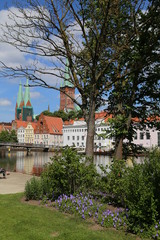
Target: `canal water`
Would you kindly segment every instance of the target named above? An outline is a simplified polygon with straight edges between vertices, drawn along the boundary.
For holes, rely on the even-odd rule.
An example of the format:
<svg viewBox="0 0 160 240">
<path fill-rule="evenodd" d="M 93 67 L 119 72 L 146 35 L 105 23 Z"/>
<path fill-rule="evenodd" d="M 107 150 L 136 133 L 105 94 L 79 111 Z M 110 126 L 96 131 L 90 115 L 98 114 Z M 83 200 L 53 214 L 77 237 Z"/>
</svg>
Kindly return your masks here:
<svg viewBox="0 0 160 240">
<path fill-rule="evenodd" d="M 51 162 L 51 157 L 53 157 L 54 153 L 52 152 L 29 152 L 29 153 L 28 157 L 26 151 L 17 151 L 9 152 L 1 149 L 0 154 L 0 167 L 4 168 L 8 171 L 13 172 L 18 172 L 27 174 L 40 175 L 46 163 Z M 102 165 L 104 168 L 107 164 L 109 166 L 111 163 L 112 159 L 110 156 L 102 155 L 96 155 L 94 158 L 94 163 L 96 166 L 98 172 L 101 173 L 101 171 L 98 165 Z M 139 158 L 135 161 L 140 162 L 143 159 Z"/>
</svg>

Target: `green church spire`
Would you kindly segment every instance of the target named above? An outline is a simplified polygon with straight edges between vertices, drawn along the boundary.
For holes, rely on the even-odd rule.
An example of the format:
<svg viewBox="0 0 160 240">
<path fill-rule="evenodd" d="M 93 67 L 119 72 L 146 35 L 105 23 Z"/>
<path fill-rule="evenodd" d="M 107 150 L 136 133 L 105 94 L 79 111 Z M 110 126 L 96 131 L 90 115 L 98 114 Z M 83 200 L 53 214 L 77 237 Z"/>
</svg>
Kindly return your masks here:
<svg viewBox="0 0 160 240">
<path fill-rule="evenodd" d="M 68 59 L 66 59 L 65 73 L 64 79 L 65 77 L 63 87 L 69 87 L 73 88 L 73 84 L 70 82 L 71 77 L 70 79 L 69 68 L 69 66 L 68 68 L 69 64 Z"/>
<path fill-rule="evenodd" d="M 23 98 L 22 85 L 20 80 L 18 95 L 17 100 L 17 105 L 18 109 L 21 103 L 22 101 L 23 103 Z"/>
<path fill-rule="evenodd" d="M 27 78 L 26 84 L 24 98 L 24 103 L 25 107 L 28 101 L 30 102 L 30 91 L 28 83 L 28 79 Z"/>
</svg>

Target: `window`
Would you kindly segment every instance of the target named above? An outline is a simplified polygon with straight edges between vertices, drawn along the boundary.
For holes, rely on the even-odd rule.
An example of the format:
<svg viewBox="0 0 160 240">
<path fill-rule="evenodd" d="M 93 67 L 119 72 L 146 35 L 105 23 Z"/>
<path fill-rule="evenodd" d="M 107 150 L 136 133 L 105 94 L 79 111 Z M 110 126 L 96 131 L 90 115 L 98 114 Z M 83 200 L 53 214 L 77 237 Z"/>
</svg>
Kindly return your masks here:
<svg viewBox="0 0 160 240">
<path fill-rule="evenodd" d="M 79 146 L 79 142 L 77 142 L 77 146 Z"/>
<path fill-rule="evenodd" d="M 157 133 L 158 137 L 157 135 L 158 139 L 158 147 L 160 147 L 160 132 Z"/>
<path fill-rule="evenodd" d="M 70 136 L 67 136 L 67 140 L 70 140 Z"/>
<path fill-rule="evenodd" d="M 150 133 L 148 132 L 146 132 L 146 139 L 149 140 L 150 138 Z"/>
<path fill-rule="evenodd" d="M 84 136 L 82 136 L 82 140 L 84 140 Z"/>
<path fill-rule="evenodd" d="M 137 133 L 134 134 L 134 139 L 137 140 Z"/>
<path fill-rule="evenodd" d="M 140 139 L 143 140 L 144 138 L 144 133 L 142 132 L 140 132 Z"/>
<path fill-rule="evenodd" d="M 75 136 L 72 136 L 72 140 L 75 140 Z"/>
<path fill-rule="evenodd" d="M 77 136 L 77 140 L 79 140 L 79 136 Z"/>
</svg>

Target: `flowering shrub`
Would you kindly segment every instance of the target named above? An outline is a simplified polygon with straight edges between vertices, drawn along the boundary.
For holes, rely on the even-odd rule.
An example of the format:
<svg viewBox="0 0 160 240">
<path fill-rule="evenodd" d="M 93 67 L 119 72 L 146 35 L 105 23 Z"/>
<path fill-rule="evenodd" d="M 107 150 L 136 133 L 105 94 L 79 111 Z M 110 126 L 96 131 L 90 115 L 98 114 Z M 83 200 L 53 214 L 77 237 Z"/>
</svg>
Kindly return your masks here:
<svg viewBox="0 0 160 240">
<path fill-rule="evenodd" d="M 80 193 L 75 196 L 73 195 L 68 196 L 66 195 L 61 195 L 55 202 L 55 206 L 61 211 L 69 213 L 78 215 L 83 219 L 93 218 L 96 222 L 102 226 L 107 227 L 113 227 L 117 229 L 120 228 L 124 228 L 126 225 L 126 215 L 125 211 L 121 209 L 117 209 L 116 211 L 112 211 L 108 209 L 107 209 L 106 205 L 101 204 L 94 199 L 91 195 L 87 195 L 87 196 Z"/>
<path fill-rule="evenodd" d="M 110 172 L 105 171 L 106 175 L 102 177 L 105 179 L 108 196 L 112 196 L 108 199 L 114 204 L 116 204 L 128 209 L 127 216 L 128 214 L 127 223 L 127 230 L 142 236 L 153 237 L 156 239 L 160 239 L 159 235 L 160 233 L 159 221 L 160 219 L 160 163 L 160 151 L 157 149 L 153 149 L 144 160 L 143 164 L 138 164 L 133 161 L 133 167 L 127 167 L 124 161 L 114 161 L 110 168 Z"/>
</svg>

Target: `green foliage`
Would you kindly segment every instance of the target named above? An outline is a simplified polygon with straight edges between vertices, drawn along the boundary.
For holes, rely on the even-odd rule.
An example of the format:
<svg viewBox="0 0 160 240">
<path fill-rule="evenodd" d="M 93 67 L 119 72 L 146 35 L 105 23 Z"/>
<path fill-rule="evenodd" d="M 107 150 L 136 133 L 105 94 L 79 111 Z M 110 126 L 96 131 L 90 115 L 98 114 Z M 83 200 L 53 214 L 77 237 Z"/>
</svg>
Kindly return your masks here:
<svg viewBox="0 0 160 240">
<path fill-rule="evenodd" d="M 63 150 L 62 151 L 61 155 L 56 154 L 52 159 L 51 163 L 47 164 L 41 177 L 42 178 L 42 182 L 47 186 L 47 188 L 44 193 L 47 193 L 50 198 L 52 198 L 53 197 L 53 193 L 54 191 L 54 198 L 57 198 L 59 195 L 64 194 L 72 194 L 76 192 L 82 191 L 95 188 L 98 184 L 98 182 L 100 179 L 99 175 L 98 175 L 94 165 L 89 160 L 86 162 L 83 156 L 79 154 L 74 150 L 68 147 Z"/>
<path fill-rule="evenodd" d="M 127 167 L 124 161 L 113 161 L 113 162 L 110 168 L 110 172 L 106 172 L 106 176 L 104 178 L 106 183 L 109 196 L 113 196 L 110 199 L 113 203 L 118 204 L 125 208 L 129 208 L 127 213 L 128 217 L 128 221 L 127 225 L 129 230 L 135 233 L 148 232 L 152 233 L 155 228 L 156 223 L 160 221 L 160 197 L 159 193 L 160 189 L 160 161 L 159 163 L 160 155 L 160 151 L 157 149 L 153 149 L 144 160 L 143 164 L 138 164 L 133 161 L 133 167 Z"/>
<path fill-rule="evenodd" d="M 25 194 L 26 200 L 35 200 L 40 199 L 42 195 L 43 187 L 41 180 L 42 179 L 40 179 L 33 177 L 29 182 L 28 180 L 25 186 Z"/>
<path fill-rule="evenodd" d="M 16 132 L 17 131 L 13 130 L 10 132 L 6 130 L 5 130 L 1 132 L 0 135 L 0 142 L 18 142 Z"/>
<path fill-rule="evenodd" d="M 62 118 L 63 121 L 66 121 L 72 119 L 81 118 L 83 115 L 81 110 L 77 111 L 73 111 L 65 112 L 63 110 L 59 110 L 54 112 L 53 113 L 48 111 L 43 111 L 43 114 L 47 116 L 58 117 Z M 37 116 L 36 117 L 37 121 L 39 119 L 39 115 Z"/>
<path fill-rule="evenodd" d="M 72 194 L 76 192 L 85 191 L 89 191 L 94 190 L 99 187 L 100 178 L 93 163 L 88 159 L 85 162 L 85 157 L 79 154 L 73 149 L 67 147 L 66 149 L 62 150 L 62 153 L 57 154 L 52 158 L 52 162 L 47 164 L 46 165 L 40 179 L 32 178 L 30 182 L 27 182 L 25 189 L 25 195 L 27 200 L 32 199 L 38 199 L 45 196 L 50 199 L 56 199 L 59 195 L 64 194 Z"/>
</svg>

